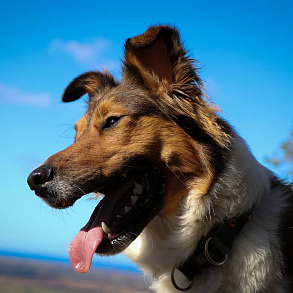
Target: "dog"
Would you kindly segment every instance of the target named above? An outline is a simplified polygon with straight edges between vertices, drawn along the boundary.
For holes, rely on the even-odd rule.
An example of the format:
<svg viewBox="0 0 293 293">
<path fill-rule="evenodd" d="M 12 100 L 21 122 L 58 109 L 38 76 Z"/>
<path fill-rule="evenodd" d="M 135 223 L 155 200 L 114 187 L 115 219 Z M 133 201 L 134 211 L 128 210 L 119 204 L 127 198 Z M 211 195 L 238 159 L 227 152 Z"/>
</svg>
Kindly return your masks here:
<svg viewBox="0 0 293 293">
<path fill-rule="evenodd" d="M 53 208 L 64 209 L 71 206 L 85 194 L 93 193 L 102 196 L 88 222 L 78 233 L 69 246 L 70 261 L 76 272 L 88 272 L 94 254 L 111 255 L 123 252 L 153 280 L 149 287 L 156 292 L 201 292 L 244 293 L 293 292 L 293 193 L 291 187 L 278 178 L 270 171 L 256 161 L 243 140 L 228 122 L 219 116 L 219 108 L 208 99 L 202 82 L 199 76 L 197 62 L 189 57 L 181 41 L 178 30 L 173 26 L 151 26 L 141 35 L 128 39 L 125 43 L 121 82 L 107 72 L 92 71 L 81 74 L 68 85 L 63 94 L 62 101 L 68 103 L 88 94 L 88 105 L 86 113 L 75 125 L 76 137 L 72 145 L 50 157 L 29 175 L 28 184 L 35 193 Z"/>
</svg>

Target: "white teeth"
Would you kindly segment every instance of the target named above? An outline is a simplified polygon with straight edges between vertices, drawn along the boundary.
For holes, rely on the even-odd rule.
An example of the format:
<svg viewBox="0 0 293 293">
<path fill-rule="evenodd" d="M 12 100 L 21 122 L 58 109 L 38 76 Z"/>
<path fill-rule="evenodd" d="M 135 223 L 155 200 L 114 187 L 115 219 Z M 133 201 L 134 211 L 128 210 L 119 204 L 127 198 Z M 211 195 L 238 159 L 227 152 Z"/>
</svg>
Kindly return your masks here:
<svg viewBox="0 0 293 293">
<path fill-rule="evenodd" d="M 134 182 L 135 189 L 134 187 L 133 192 L 135 196 L 140 195 L 142 194 L 144 186 L 143 188 L 143 185 L 142 185 L 138 183 Z"/>
<path fill-rule="evenodd" d="M 117 215 L 116 218 L 122 218 L 122 216 L 121 215 Z"/>
<path fill-rule="evenodd" d="M 125 206 L 125 214 L 132 210 L 132 207 L 129 207 Z"/>
<path fill-rule="evenodd" d="M 131 204 L 132 206 L 135 205 L 135 204 L 139 198 L 139 196 L 131 196 Z"/>
<path fill-rule="evenodd" d="M 91 200 L 96 200 L 100 198 L 98 197 L 102 197 L 105 195 L 99 192 L 94 192 L 96 193 L 91 194 L 88 199 Z"/>
<path fill-rule="evenodd" d="M 108 235 L 111 231 L 109 227 L 103 222 L 102 221 L 101 225 L 103 232 Z"/>
</svg>

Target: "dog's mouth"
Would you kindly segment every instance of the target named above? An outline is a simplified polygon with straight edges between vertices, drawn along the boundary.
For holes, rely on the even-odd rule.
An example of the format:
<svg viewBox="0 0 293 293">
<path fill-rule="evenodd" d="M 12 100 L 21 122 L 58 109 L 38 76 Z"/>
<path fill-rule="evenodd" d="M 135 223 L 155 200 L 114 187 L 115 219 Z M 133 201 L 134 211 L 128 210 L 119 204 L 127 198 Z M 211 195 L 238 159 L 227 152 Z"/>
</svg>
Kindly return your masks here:
<svg viewBox="0 0 293 293">
<path fill-rule="evenodd" d="M 162 205 L 164 189 L 163 178 L 157 167 L 140 167 L 127 173 L 123 173 L 111 179 L 105 187 L 98 191 L 106 195 L 96 207 L 87 224 L 80 230 L 71 243 L 69 247 L 69 255 L 72 266 L 78 272 L 83 273 L 89 271 L 94 253 L 111 255 L 122 251 L 133 241 L 160 210 Z"/>
</svg>

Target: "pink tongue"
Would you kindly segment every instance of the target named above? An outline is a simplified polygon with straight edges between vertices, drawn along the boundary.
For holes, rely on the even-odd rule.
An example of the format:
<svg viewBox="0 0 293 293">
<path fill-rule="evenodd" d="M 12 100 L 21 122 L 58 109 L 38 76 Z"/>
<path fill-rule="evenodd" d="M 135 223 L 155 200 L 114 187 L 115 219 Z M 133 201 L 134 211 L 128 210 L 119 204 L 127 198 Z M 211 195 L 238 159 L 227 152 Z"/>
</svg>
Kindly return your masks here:
<svg viewBox="0 0 293 293">
<path fill-rule="evenodd" d="M 78 233 L 72 241 L 69 246 L 69 256 L 72 266 L 77 272 L 81 273 L 85 273 L 89 271 L 94 253 L 102 241 L 105 235 L 101 227 L 101 222 L 103 221 L 108 224 L 112 214 L 115 203 L 133 186 L 134 179 L 132 179 L 117 191 L 115 193 L 111 194 L 104 198 L 102 205 L 98 205 L 92 215 L 89 221 Z"/>
<path fill-rule="evenodd" d="M 85 273 L 89 271 L 94 253 L 101 242 L 103 238 L 104 234 L 103 230 L 100 226 L 94 227 L 89 230 L 85 228 L 89 225 L 87 224 L 84 228 L 80 230 L 71 243 L 69 247 L 69 255 L 72 266 L 77 272 L 81 273 Z"/>
<path fill-rule="evenodd" d="M 102 241 L 105 234 L 104 233 L 101 227 L 101 223 L 102 219 L 107 223 L 111 215 L 112 211 L 110 208 L 108 213 L 107 209 L 102 209 L 99 204 L 96 208 L 87 224 L 81 229 L 72 241 L 69 246 L 69 256 L 72 266 L 77 272 L 81 273 L 85 273 L 89 271 L 91 264 L 93 256 L 97 248 Z"/>
</svg>

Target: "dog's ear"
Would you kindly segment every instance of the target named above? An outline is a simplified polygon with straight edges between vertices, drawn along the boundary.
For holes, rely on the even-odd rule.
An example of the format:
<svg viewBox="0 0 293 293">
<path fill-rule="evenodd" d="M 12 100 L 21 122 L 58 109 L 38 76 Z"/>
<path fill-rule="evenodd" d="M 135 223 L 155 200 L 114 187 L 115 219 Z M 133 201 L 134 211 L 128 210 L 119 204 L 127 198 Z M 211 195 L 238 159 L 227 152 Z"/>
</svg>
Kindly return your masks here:
<svg viewBox="0 0 293 293">
<path fill-rule="evenodd" d="M 172 37 L 177 34 L 176 30 L 166 27 L 157 26 L 155 27 L 151 27 L 143 34 L 127 40 L 125 44 L 125 59 L 124 64 L 128 69 L 137 71 L 139 75 L 148 87 L 152 87 L 154 82 L 154 77 L 157 77 L 157 82 L 161 81 L 165 81 L 168 83 L 172 83 L 173 79 L 172 66 L 170 58 L 170 52 L 172 45 Z"/>
<path fill-rule="evenodd" d="M 141 35 L 128 39 L 125 44 L 124 73 L 127 75 L 138 76 L 147 88 L 156 91 L 163 83 L 167 86 L 174 85 L 178 86 L 190 84 L 197 85 L 197 91 L 201 94 L 202 85 L 200 80 L 193 65 L 194 61 L 186 56 L 186 52 L 180 39 L 179 32 L 175 28 L 168 26 L 163 26 L 162 25 L 149 27 L 146 32 Z"/>
<path fill-rule="evenodd" d="M 102 73 L 98 71 L 90 71 L 76 77 L 66 88 L 63 93 L 62 98 L 62 102 L 70 102 L 78 99 L 85 94 L 88 93 L 90 99 L 96 93 L 103 88 L 108 87 L 113 87 L 117 86 L 117 83 L 109 72 Z"/>
<path fill-rule="evenodd" d="M 202 83 L 197 73 L 197 69 L 194 65 L 195 61 L 188 56 L 180 39 L 179 32 L 174 27 L 158 25 L 149 27 L 146 32 L 141 35 L 128 39 L 125 44 L 124 66 L 122 76 L 122 82 L 138 83 L 151 91 L 152 95 L 160 110 L 176 122 L 183 121 L 187 128 L 193 129 L 195 125 L 204 130 L 205 133 L 221 145 L 226 147 L 229 138 L 217 121 L 218 117 L 216 114 L 218 108 L 207 101 Z"/>
</svg>

